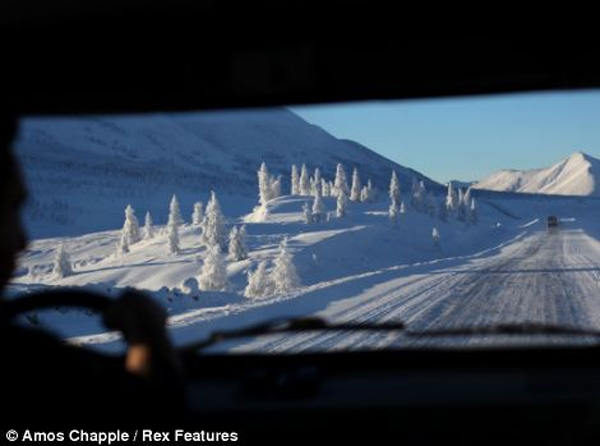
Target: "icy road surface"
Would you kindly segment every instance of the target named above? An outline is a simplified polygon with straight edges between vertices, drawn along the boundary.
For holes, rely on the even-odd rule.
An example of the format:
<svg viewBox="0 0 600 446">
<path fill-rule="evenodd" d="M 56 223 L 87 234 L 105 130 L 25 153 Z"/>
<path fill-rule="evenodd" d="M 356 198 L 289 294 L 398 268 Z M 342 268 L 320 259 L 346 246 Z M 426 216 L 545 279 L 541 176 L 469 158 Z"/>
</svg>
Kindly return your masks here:
<svg viewBox="0 0 600 446">
<path fill-rule="evenodd" d="M 316 314 L 332 321 L 364 321 L 379 322 L 402 321 L 412 330 L 483 326 L 504 323 L 543 323 L 600 329 L 600 243 L 581 229 L 564 228 L 553 234 L 540 230 L 532 231 L 490 256 L 482 256 L 460 263 L 407 275 L 405 270 L 382 272 L 371 286 L 371 277 L 357 278 L 351 287 L 361 291 L 352 298 L 335 302 Z M 424 345 L 476 345 L 480 344 L 535 343 L 594 342 L 594 338 L 555 336 L 478 336 L 446 338 L 407 339 L 397 332 L 387 333 L 334 333 L 328 332 L 260 338 L 233 350 L 288 351 L 397 347 Z"/>
</svg>

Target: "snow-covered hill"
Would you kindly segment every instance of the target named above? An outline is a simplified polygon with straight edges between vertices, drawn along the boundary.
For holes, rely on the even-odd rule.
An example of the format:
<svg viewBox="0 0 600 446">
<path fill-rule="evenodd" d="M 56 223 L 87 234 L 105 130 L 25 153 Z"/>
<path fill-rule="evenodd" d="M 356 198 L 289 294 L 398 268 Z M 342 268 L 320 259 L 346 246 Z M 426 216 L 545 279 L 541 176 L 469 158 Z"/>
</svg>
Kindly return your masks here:
<svg viewBox="0 0 600 446">
<path fill-rule="evenodd" d="M 347 216 L 307 225 L 303 218 L 302 205 L 313 198 L 304 196 L 283 196 L 269 202 L 264 221 L 255 222 L 246 215 L 248 258 L 240 261 L 227 261 L 227 274 L 230 285 L 227 292 L 210 292 L 185 289 L 184 284 L 191 278 L 198 279 L 206 260 L 207 250 L 201 241 L 200 228 L 185 224 L 180 231 L 180 254 L 170 254 L 164 226 L 155 226 L 155 238 L 136 242 L 127 254 L 116 254 L 120 230 L 103 231 L 79 236 L 33 240 L 19 259 L 19 267 L 9 288 L 12 295 L 58 286 L 76 286 L 114 296 L 119 295 L 127 286 L 146 291 L 168 309 L 176 338 L 182 342 L 199 338 L 213 329 L 242 325 L 272 317 L 307 314 L 315 308 L 311 296 L 318 296 L 315 303 L 320 306 L 350 297 L 355 289 L 336 290 L 337 286 L 356 278 L 371 277 L 375 289 L 378 280 L 384 280 L 387 269 L 404 270 L 409 265 L 417 266 L 426 272 L 435 267 L 441 257 L 468 256 L 501 243 L 520 233 L 522 222 L 508 218 L 487 203 L 480 203 L 480 221 L 472 226 L 451 217 L 446 223 L 426 214 L 414 211 L 410 206 L 395 228 L 389 222 L 387 197 L 374 203 L 350 203 Z M 300 280 L 300 287 L 290 292 L 249 299 L 244 297 L 248 270 L 255 270 L 259 262 L 266 261 L 270 270 L 273 266 L 279 243 L 287 237 Z M 66 336 L 85 335 L 105 332 L 97 315 L 74 310 L 63 313 L 55 311 L 38 313 L 38 320 Z M 68 252 L 73 266 L 73 274 L 62 278 L 57 277 L 53 268 L 55 253 L 61 245 Z M 324 203 L 327 211 L 333 211 L 337 205 L 334 198 L 326 197 Z M 442 236 L 438 246 L 433 243 L 431 233 L 435 226 Z"/>
<path fill-rule="evenodd" d="M 337 139 L 318 127 L 310 124 L 286 109 L 184 114 L 160 114 L 120 117 L 95 117 L 27 119 L 22 122 L 20 137 L 14 146 L 22 162 L 30 191 L 30 202 L 24 219 L 33 237 L 64 236 L 117 228 L 122 225 L 124 207 L 131 203 L 141 217 L 146 210 L 151 211 L 156 223 L 165 223 L 170 196 L 176 192 L 181 203 L 184 216 L 189 218 L 194 201 L 206 201 L 211 188 L 217 191 L 225 212 L 230 216 L 238 216 L 248 211 L 256 201 L 256 171 L 263 160 L 273 174 L 283 174 L 283 193 L 289 193 L 289 173 L 291 165 L 306 163 L 311 170 L 318 166 L 328 180 L 333 178 L 337 163 L 344 163 L 349 177 L 353 167 L 357 166 L 364 182 L 370 177 L 379 190 L 387 188 L 391 170 L 396 169 L 405 191 L 410 188 L 413 176 L 424 180 L 429 190 L 439 187 L 437 183 L 410 169 L 402 167 L 355 142 Z"/>
<path fill-rule="evenodd" d="M 578 152 L 548 168 L 519 171 L 520 170 L 502 170 L 491 175 L 473 186 L 473 188 L 502 191 L 566 195 L 600 196 L 600 190 L 598 186 L 600 178 L 600 160 L 581 152 Z"/>
</svg>

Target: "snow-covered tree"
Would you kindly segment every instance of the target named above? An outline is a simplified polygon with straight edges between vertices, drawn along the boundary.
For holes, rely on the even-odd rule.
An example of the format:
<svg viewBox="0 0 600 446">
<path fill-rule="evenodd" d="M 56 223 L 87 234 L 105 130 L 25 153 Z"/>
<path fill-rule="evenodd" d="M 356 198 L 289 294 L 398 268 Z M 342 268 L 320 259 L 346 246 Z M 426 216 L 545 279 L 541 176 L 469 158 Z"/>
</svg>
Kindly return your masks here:
<svg viewBox="0 0 600 446">
<path fill-rule="evenodd" d="M 125 220 L 124 225 L 122 229 L 123 233 L 126 234 L 127 240 L 129 245 L 133 244 L 137 242 L 141 239 L 139 224 L 134 210 L 131 205 L 127 205 L 125 212 Z"/>
<path fill-rule="evenodd" d="M 149 211 L 147 211 L 145 215 L 144 234 L 144 239 L 148 240 L 153 238 L 154 236 L 154 232 L 153 221 L 151 215 Z"/>
<path fill-rule="evenodd" d="M 55 276 L 59 278 L 67 277 L 73 274 L 72 264 L 69 256 L 65 249 L 64 245 L 61 244 L 57 250 L 55 255 L 54 262 L 53 271 Z"/>
<path fill-rule="evenodd" d="M 343 190 L 347 199 L 350 191 L 348 186 L 346 174 L 342 164 L 338 162 L 336 169 L 336 173 L 334 182 L 333 187 L 331 191 L 331 195 L 337 197 Z"/>
<path fill-rule="evenodd" d="M 472 196 L 472 192 L 471 187 L 468 187 L 466 191 L 463 196 L 463 200 L 466 204 L 467 205 L 467 209 L 470 207 L 471 203 Z"/>
<path fill-rule="evenodd" d="M 125 231 L 121 231 L 121 233 L 119 241 L 117 247 L 117 255 L 120 255 L 125 254 L 130 252 L 130 251 L 127 233 Z"/>
<path fill-rule="evenodd" d="M 389 192 L 390 199 L 392 203 L 395 207 L 397 209 L 401 200 L 401 196 L 399 180 L 395 171 L 392 172 L 390 183 Z"/>
<path fill-rule="evenodd" d="M 226 223 L 225 218 L 222 213 L 221 208 L 216 195 L 214 191 L 211 191 L 211 196 L 205 210 L 204 218 L 202 224 L 202 233 L 201 240 L 205 245 L 210 246 L 218 245 L 223 251 L 226 247 L 227 242 Z"/>
<path fill-rule="evenodd" d="M 310 194 L 314 196 L 319 188 L 319 190 L 321 189 L 322 177 L 319 167 L 315 168 L 314 174 L 311 180 L 311 187 Z"/>
<path fill-rule="evenodd" d="M 225 261 L 219 245 L 217 244 L 208 246 L 207 252 L 199 278 L 199 286 L 202 291 L 226 291 L 229 287 L 227 272 Z"/>
<path fill-rule="evenodd" d="M 195 226 L 200 226 L 202 222 L 203 218 L 203 203 L 201 202 L 197 202 L 194 204 L 194 208 L 192 216 L 192 224 Z"/>
<path fill-rule="evenodd" d="M 168 252 L 172 254 L 177 254 L 180 252 L 179 239 L 179 225 L 177 224 L 175 219 L 169 219 L 167 226 L 167 238 Z"/>
<path fill-rule="evenodd" d="M 400 205 L 399 212 L 401 216 L 405 215 L 406 211 L 406 207 L 405 206 L 404 201 L 401 201 Z"/>
<path fill-rule="evenodd" d="M 315 195 L 312 210 L 312 217 L 313 221 L 317 223 L 322 222 L 325 218 L 326 213 L 326 209 L 319 190 L 317 188 L 317 192 Z"/>
<path fill-rule="evenodd" d="M 307 200 L 303 205 L 302 207 L 303 213 L 303 217 L 306 224 L 309 224 L 313 223 L 313 218 L 312 209 Z"/>
<path fill-rule="evenodd" d="M 468 207 L 471 204 L 466 202 L 465 203 L 463 190 L 460 187 L 458 190 L 458 199 L 457 214 L 457 218 L 461 221 L 466 221 L 467 217 Z"/>
<path fill-rule="evenodd" d="M 361 183 L 357 168 L 355 167 L 353 171 L 351 191 L 350 194 L 350 200 L 354 202 L 356 202 L 360 201 L 361 193 Z"/>
<path fill-rule="evenodd" d="M 363 202 L 367 202 L 371 203 L 375 201 L 376 197 L 376 192 L 374 188 L 370 179 L 369 179 L 366 186 L 363 186 L 361 193 L 361 201 Z"/>
<path fill-rule="evenodd" d="M 393 200 L 392 200 L 388 209 L 388 217 L 392 226 L 395 227 L 398 225 L 398 219 L 399 209 L 400 211 L 398 204 Z"/>
<path fill-rule="evenodd" d="M 258 176 L 259 198 L 259 204 L 264 206 L 272 197 L 271 180 L 271 176 L 270 176 L 265 162 L 262 162 L 259 170 L 257 174 Z"/>
<path fill-rule="evenodd" d="M 446 198 L 446 202 L 445 202 L 448 212 L 449 213 L 453 214 L 457 212 L 458 206 L 458 198 L 455 190 L 451 181 L 448 184 L 448 188 Z"/>
<path fill-rule="evenodd" d="M 175 194 L 172 197 L 170 204 L 169 215 L 169 219 L 171 219 L 175 222 L 180 226 L 184 223 L 184 221 L 181 215 L 179 202 Z"/>
<path fill-rule="evenodd" d="M 291 195 L 299 195 L 300 193 L 300 183 L 298 169 L 296 165 L 294 164 L 291 169 Z"/>
<path fill-rule="evenodd" d="M 267 261 L 261 261 L 254 272 L 248 271 L 247 275 L 248 279 L 248 283 L 244 291 L 244 297 L 249 298 L 264 297 L 270 295 L 272 292 L 272 283 L 270 282 L 270 278 L 267 272 Z"/>
<path fill-rule="evenodd" d="M 471 200 L 469 208 L 469 219 L 468 221 L 472 224 L 476 224 L 478 221 L 477 209 L 476 206 L 475 199 L 474 196 Z"/>
<path fill-rule="evenodd" d="M 441 237 L 439 232 L 437 228 L 435 226 L 432 231 L 432 240 L 435 247 L 439 246 L 440 239 Z"/>
<path fill-rule="evenodd" d="M 310 180 L 308 172 L 308 170 L 305 164 L 302 164 L 300 178 L 299 182 L 300 194 L 306 196 L 310 195 Z"/>
<path fill-rule="evenodd" d="M 282 194 L 281 181 L 281 177 L 280 175 L 276 177 L 271 177 L 270 187 L 271 191 L 271 199 L 277 198 L 281 196 Z"/>
<path fill-rule="evenodd" d="M 412 204 L 415 209 L 421 212 L 427 212 L 427 191 L 425 185 L 423 181 L 419 181 L 412 196 Z"/>
<path fill-rule="evenodd" d="M 329 197 L 330 195 L 330 191 L 329 182 L 322 178 L 321 184 L 322 182 L 321 189 L 321 195 L 324 197 Z"/>
<path fill-rule="evenodd" d="M 169 212 L 167 226 L 167 240 L 168 252 L 172 254 L 177 254 L 180 252 L 179 241 L 179 228 L 183 221 L 181 217 L 180 209 L 177 197 L 173 195 L 169 208 Z"/>
<path fill-rule="evenodd" d="M 246 244 L 245 239 L 246 232 L 245 227 L 239 228 L 235 225 L 230 232 L 229 237 L 229 245 L 228 247 L 229 259 L 233 261 L 238 261 L 246 259 L 248 257 Z"/>
<path fill-rule="evenodd" d="M 293 259 L 293 255 L 289 251 L 287 245 L 287 237 L 281 243 L 279 248 L 280 250 L 274 261 L 274 266 L 270 274 L 270 281 L 273 285 L 273 291 L 276 293 L 285 293 L 290 291 L 299 286 L 300 282 Z"/>
<path fill-rule="evenodd" d="M 347 212 L 347 205 L 348 199 L 347 197 L 346 190 L 342 188 L 340 188 L 338 193 L 337 196 L 336 213 L 336 217 L 338 218 L 342 218 L 346 216 Z"/>
</svg>

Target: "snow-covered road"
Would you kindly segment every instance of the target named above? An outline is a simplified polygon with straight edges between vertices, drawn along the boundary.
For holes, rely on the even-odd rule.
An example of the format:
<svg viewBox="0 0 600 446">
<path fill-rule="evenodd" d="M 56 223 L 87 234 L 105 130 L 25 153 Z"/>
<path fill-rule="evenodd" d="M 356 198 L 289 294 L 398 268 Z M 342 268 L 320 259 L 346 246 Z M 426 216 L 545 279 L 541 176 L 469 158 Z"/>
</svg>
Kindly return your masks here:
<svg viewBox="0 0 600 446">
<path fill-rule="evenodd" d="M 405 322 L 410 330 L 421 330 L 492 325 L 502 323 L 544 323 L 600 329 L 600 243 L 580 228 L 566 226 L 556 233 L 547 234 L 538 227 L 492 255 L 475 257 L 465 261 L 408 275 L 404 269 L 386 271 L 372 287 L 367 278 L 358 278 L 353 285 L 358 292 L 353 297 L 333 302 L 323 310 L 314 313 L 333 322 L 338 321 Z M 281 351 L 297 351 L 348 348 L 379 348 L 387 346 L 496 343 L 501 344 L 508 342 L 573 342 L 573 338 L 544 337 L 510 338 L 503 336 L 409 339 L 396 332 L 360 333 L 329 332 L 279 336 L 258 339 L 237 348 L 242 350 Z M 593 341 L 581 338 L 576 341 Z"/>
</svg>

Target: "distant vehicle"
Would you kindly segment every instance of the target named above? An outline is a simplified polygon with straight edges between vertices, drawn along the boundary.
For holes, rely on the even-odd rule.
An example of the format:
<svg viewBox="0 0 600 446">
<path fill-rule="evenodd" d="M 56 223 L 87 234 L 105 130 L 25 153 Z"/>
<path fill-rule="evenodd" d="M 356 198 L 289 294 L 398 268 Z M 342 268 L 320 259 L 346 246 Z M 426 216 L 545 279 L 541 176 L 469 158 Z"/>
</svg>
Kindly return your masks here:
<svg viewBox="0 0 600 446">
<path fill-rule="evenodd" d="M 552 215 L 547 217 L 547 223 L 546 228 L 548 232 L 555 230 L 558 228 L 558 218 L 555 216 Z"/>
</svg>

